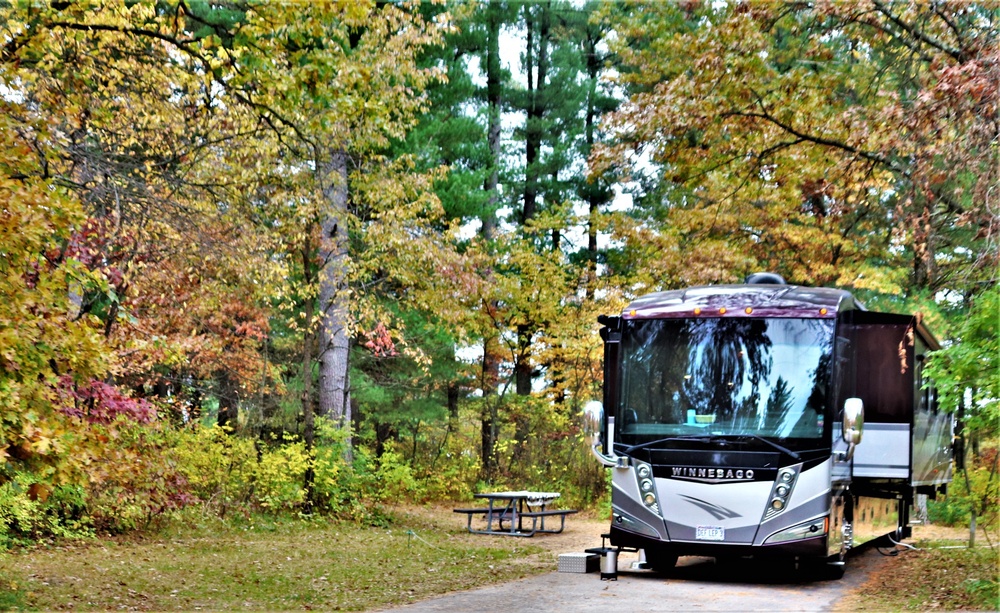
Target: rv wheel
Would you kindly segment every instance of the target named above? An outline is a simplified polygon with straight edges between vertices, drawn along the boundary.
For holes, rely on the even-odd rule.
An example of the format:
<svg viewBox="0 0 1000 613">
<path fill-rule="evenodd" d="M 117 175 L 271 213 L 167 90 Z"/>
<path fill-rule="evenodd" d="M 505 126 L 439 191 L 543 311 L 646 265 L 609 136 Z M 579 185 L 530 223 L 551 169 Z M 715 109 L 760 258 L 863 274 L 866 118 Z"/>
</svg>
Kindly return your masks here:
<svg viewBox="0 0 1000 613">
<path fill-rule="evenodd" d="M 827 564 L 825 569 L 824 576 L 831 580 L 839 580 L 843 578 L 845 573 L 845 565 L 843 561 Z"/>
<path fill-rule="evenodd" d="M 838 556 L 833 556 L 825 560 L 815 560 L 810 563 L 802 566 L 807 575 L 821 581 L 832 580 L 841 580 L 844 576 L 846 566 L 842 559 L 838 559 Z"/>
<path fill-rule="evenodd" d="M 664 573 L 668 572 L 674 568 L 677 562 L 678 556 L 664 551 L 659 551 L 646 549 L 645 552 L 647 562 L 653 570 L 660 573 Z"/>
</svg>

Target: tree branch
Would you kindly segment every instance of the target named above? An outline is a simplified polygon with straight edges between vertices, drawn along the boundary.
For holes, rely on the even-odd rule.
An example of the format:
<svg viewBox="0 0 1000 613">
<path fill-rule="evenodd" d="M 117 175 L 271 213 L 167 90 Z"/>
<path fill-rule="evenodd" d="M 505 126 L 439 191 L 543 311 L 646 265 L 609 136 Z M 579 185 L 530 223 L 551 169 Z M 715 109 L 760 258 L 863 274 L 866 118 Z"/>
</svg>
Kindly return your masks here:
<svg viewBox="0 0 1000 613">
<path fill-rule="evenodd" d="M 771 123 L 798 139 L 816 144 L 841 150 L 881 165 L 905 177 L 910 179 L 910 171 L 894 162 L 890 159 L 880 154 L 862 150 L 847 143 L 802 132 L 791 125 L 778 119 L 767 110 L 761 97 L 754 92 L 757 99 L 756 104 L 761 110 L 760 112 L 742 111 L 732 111 L 721 114 L 723 117 L 732 116 L 748 117 L 762 119 Z"/>
<path fill-rule="evenodd" d="M 877 9 L 881 13 L 897 26 L 914 38 L 930 46 L 951 56 L 960 63 L 966 62 L 966 56 L 963 52 L 929 36 L 911 24 L 907 23 L 900 18 L 893 14 L 885 4 L 879 0 L 873 0 L 873 4 Z"/>
<path fill-rule="evenodd" d="M 963 33 L 961 28 L 946 14 L 940 9 L 940 5 L 936 3 L 932 5 L 935 14 L 949 27 L 955 36 L 956 40 L 963 41 Z"/>
<path fill-rule="evenodd" d="M 142 28 L 117 26 L 106 24 L 93 24 L 53 21 L 43 25 L 53 28 L 61 28 L 71 30 L 90 32 L 95 32 L 99 31 L 117 33 L 140 37 L 148 37 L 160 40 L 174 46 L 207 65 L 209 64 L 206 58 L 189 45 L 197 40 L 193 39 L 182 39 L 153 30 Z"/>
<path fill-rule="evenodd" d="M 191 45 L 198 40 L 180 38 L 149 29 L 101 24 L 85 24 L 61 21 L 54 21 L 45 25 L 54 28 L 61 28 L 87 32 L 100 31 L 117 33 L 139 37 L 149 37 L 168 43 L 201 63 L 206 73 L 213 76 L 213 81 L 231 94 L 239 101 L 257 112 L 259 116 L 271 129 L 285 146 L 294 149 L 283 137 L 281 126 L 289 127 L 295 134 L 297 139 L 313 148 L 317 145 L 301 131 L 300 127 L 270 106 L 254 101 L 248 93 L 231 87 L 225 80 L 215 78 L 209 59 Z M 229 67 L 235 69 L 234 63 L 230 62 Z"/>
</svg>

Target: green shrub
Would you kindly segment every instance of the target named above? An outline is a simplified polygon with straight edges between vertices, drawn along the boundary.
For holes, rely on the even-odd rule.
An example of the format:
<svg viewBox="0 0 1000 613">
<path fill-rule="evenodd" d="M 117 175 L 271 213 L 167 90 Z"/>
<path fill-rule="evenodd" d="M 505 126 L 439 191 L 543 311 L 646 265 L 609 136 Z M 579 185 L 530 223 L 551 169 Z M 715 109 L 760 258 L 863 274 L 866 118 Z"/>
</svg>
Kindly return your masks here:
<svg viewBox="0 0 1000 613">
<path fill-rule="evenodd" d="M 996 528 L 1000 511 L 1000 480 L 997 473 L 997 448 L 988 448 L 970 463 L 966 470 L 957 471 L 945 497 L 928 501 L 928 517 L 932 523 L 953 526 L 968 526 L 971 520 L 971 510 L 975 507 L 977 525 L 984 528 Z"/>
<path fill-rule="evenodd" d="M 568 405 L 553 405 L 544 398 L 519 397 L 508 401 L 501 412 L 505 419 L 499 421 L 496 448 L 498 466 L 489 483 L 482 482 L 480 455 L 481 436 L 480 413 L 483 409 L 481 402 L 468 402 L 456 417 L 438 422 L 410 424 L 409 437 L 383 443 L 390 459 L 378 458 L 378 467 L 404 465 L 409 471 L 397 474 L 386 486 L 399 490 L 400 483 L 408 484 L 405 497 L 413 502 L 469 500 L 475 491 L 490 489 L 530 489 L 561 492 L 560 506 L 591 509 L 605 503 L 608 497 L 607 472 L 593 457 L 583 427 L 583 416 L 574 414 Z M 418 482 L 417 488 L 406 481 L 411 476 Z M 519 444 L 515 438 L 519 431 L 525 435 Z"/>
<path fill-rule="evenodd" d="M 445 439 L 438 453 L 428 459 L 428 463 L 415 465 L 414 472 L 423 485 L 424 499 L 420 501 L 454 501 L 471 499 L 481 468 L 481 464 L 478 454 L 471 453 L 465 440 L 453 436 Z"/>
<path fill-rule="evenodd" d="M 498 453 L 502 460 L 500 464 L 500 481 L 505 487 L 561 492 L 560 505 L 565 507 L 594 508 L 606 495 L 606 471 L 592 456 L 584 429 L 582 415 L 574 414 L 567 406 L 553 405 L 544 398 L 518 398 L 514 430 L 498 444 Z M 532 434 L 519 443 L 514 438 L 517 422 L 521 422 L 521 429 Z"/>
<path fill-rule="evenodd" d="M 968 525 L 970 518 L 970 508 L 968 498 L 964 496 L 953 495 L 951 489 L 948 496 L 935 500 L 928 500 L 927 507 L 929 521 L 933 524 L 948 526 L 955 526 Z M 956 485 L 953 480 L 952 486 Z"/>
<path fill-rule="evenodd" d="M 65 485 L 55 487 L 41 506 L 41 510 L 45 519 L 45 524 L 53 536 L 66 537 L 90 537 L 94 535 L 93 521 L 88 512 L 87 505 L 87 499 L 88 491 L 81 485 Z"/>
<path fill-rule="evenodd" d="M 90 485 L 86 492 L 86 511 L 96 530 L 112 533 L 123 533 L 137 529 L 144 529 L 161 517 L 196 501 L 190 490 L 190 483 L 174 454 L 182 440 L 169 427 L 158 425 L 142 425 L 120 420 L 108 426 L 92 426 L 105 442 L 101 454 L 93 458 L 89 467 Z"/>
<path fill-rule="evenodd" d="M 371 482 L 371 463 L 364 448 L 354 447 L 349 460 L 347 451 L 350 432 L 325 419 L 319 418 L 316 422 L 317 435 L 313 452 L 313 501 L 318 511 L 332 514 L 341 518 L 357 520 L 362 519 L 367 513 L 364 494 L 367 490 L 366 484 Z"/>
<path fill-rule="evenodd" d="M 28 488 L 24 485 L 25 475 L 17 474 L 12 480 L 0 485 L 0 550 L 6 549 L 15 544 L 20 544 L 30 537 L 34 535 L 37 525 L 36 519 L 39 514 L 39 504 L 28 496 Z"/>
<path fill-rule="evenodd" d="M 394 503 L 421 500 L 425 497 L 425 490 L 423 486 L 414 476 L 413 471 L 401 454 L 392 450 L 387 450 L 378 458 L 375 473 L 375 489 L 373 493 L 378 501 Z"/>
<path fill-rule="evenodd" d="M 477 489 L 517 488 L 562 492 L 561 507 L 588 508 L 607 504 L 607 474 L 591 456 L 576 418 L 540 399 L 520 398 L 510 408 L 510 419 L 498 421 L 498 469 L 491 483 L 481 483 L 479 407 L 469 402 L 462 410 L 467 414 L 429 423 L 413 423 L 408 436 L 381 441 L 381 455 L 376 455 L 364 437 L 318 417 L 313 448 L 309 451 L 299 436 L 288 434 L 258 441 L 214 425 L 197 425 L 178 428 L 166 423 L 136 424 L 119 420 L 111 424 L 81 424 L 74 432 L 79 448 L 85 450 L 60 477 L 64 485 L 40 484 L 41 476 L 0 475 L 0 548 L 53 536 L 87 536 L 99 532 L 119 534 L 150 527 L 153 522 L 195 505 L 200 516 L 232 521 L 266 514 L 275 518 L 317 513 L 374 525 L 386 524 L 385 506 L 470 498 Z M 514 442 L 517 431 L 531 433 L 520 443 Z M 86 473 L 87 479 L 67 478 Z"/>
<path fill-rule="evenodd" d="M 305 479 L 306 473 L 312 462 L 312 458 L 306 450 L 303 442 L 287 434 L 281 444 L 260 452 L 258 460 L 252 464 L 248 472 L 254 486 L 253 501 L 262 508 L 273 511 L 295 511 L 301 508 L 306 499 Z"/>
<path fill-rule="evenodd" d="M 215 426 L 182 430 L 179 434 L 178 443 L 171 452 L 180 472 L 187 480 L 190 493 L 214 513 L 223 518 L 235 509 L 244 513 L 251 504 L 254 467 L 257 451 L 252 440 L 232 435 L 227 429 Z"/>
<path fill-rule="evenodd" d="M 27 545 L 41 538 L 54 537 L 87 537 L 93 534 L 90 518 L 85 512 L 84 490 L 79 486 L 68 486 L 52 487 L 37 483 L 36 478 L 26 473 L 18 473 L 0 487 L 0 552 L 15 545 Z"/>
</svg>

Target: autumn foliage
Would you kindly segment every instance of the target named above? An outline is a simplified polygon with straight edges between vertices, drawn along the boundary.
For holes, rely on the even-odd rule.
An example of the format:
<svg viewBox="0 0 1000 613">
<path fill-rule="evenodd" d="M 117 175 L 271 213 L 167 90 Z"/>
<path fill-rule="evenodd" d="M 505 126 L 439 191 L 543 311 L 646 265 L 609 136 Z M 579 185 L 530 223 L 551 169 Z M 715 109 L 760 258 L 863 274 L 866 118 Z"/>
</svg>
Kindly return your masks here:
<svg viewBox="0 0 1000 613">
<path fill-rule="evenodd" d="M 0 8 L 0 542 L 68 531 L 128 531 L 195 503 L 215 513 L 320 512 L 362 519 L 392 500 L 467 498 L 479 484 L 561 490 L 570 504 L 597 505 L 605 491 L 603 473 L 588 457 L 583 405 L 600 397 L 602 356 L 595 318 L 650 290 L 741 280 L 750 272 L 772 269 L 796 284 L 841 286 L 888 308 L 925 311 L 943 337 L 960 330 L 972 346 L 944 354 L 939 377 L 955 376 L 951 398 L 975 387 L 969 424 L 980 431 L 996 414 L 996 383 L 971 376 L 991 329 L 981 313 L 997 268 L 998 57 L 996 12 L 987 5 L 862 2 L 419 3 L 366 1 L 209 3 L 203 1 L 16 3 Z M 500 51 L 501 32 L 524 31 L 515 52 Z"/>
</svg>

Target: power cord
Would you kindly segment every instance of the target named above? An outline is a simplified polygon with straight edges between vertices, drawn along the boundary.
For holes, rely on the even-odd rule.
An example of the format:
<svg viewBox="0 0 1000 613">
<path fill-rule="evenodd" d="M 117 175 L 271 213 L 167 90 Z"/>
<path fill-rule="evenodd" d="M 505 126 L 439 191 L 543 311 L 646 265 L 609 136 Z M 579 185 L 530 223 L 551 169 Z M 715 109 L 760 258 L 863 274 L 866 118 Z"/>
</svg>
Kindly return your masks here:
<svg viewBox="0 0 1000 613">
<path fill-rule="evenodd" d="M 919 551 L 919 549 L 914 546 L 894 540 L 891 536 L 885 537 L 893 544 L 894 548 L 889 550 L 883 550 L 886 548 L 880 547 L 875 548 L 884 556 L 891 557 L 898 556 L 903 550 L 898 549 L 899 546 L 912 551 Z"/>
<path fill-rule="evenodd" d="M 425 544 L 437 550 L 441 551 L 441 548 L 438 547 L 427 541 L 419 535 L 412 530 L 407 530 L 407 536 L 414 537 L 421 541 Z"/>
</svg>

